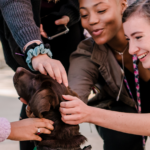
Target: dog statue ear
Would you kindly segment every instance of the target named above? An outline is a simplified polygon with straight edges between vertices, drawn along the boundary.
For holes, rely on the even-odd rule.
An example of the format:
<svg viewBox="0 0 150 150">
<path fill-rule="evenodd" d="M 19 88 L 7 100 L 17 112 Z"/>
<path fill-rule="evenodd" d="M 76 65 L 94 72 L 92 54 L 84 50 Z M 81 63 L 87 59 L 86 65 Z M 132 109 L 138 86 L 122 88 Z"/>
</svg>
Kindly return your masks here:
<svg viewBox="0 0 150 150">
<path fill-rule="evenodd" d="M 76 96 L 74 97 L 79 97 L 77 94 L 76 92 L 75 94 L 74 90 L 73 92 L 69 86 L 68 89 L 69 94 L 67 95 Z"/>
<path fill-rule="evenodd" d="M 51 98 L 49 94 L 48 95 L 49 91 L 46 89 L 45 89 L 41 91 L 36 93 L 33 97 L 29 103 L 31 110 L 34 114 L 36 116 L 40 118 L 44 117 L 43 116 L 42 114 L 43 112 L 47 112 L 49 111 L 51 106 L 50 103 L 50 98 Z"/>
</svg>

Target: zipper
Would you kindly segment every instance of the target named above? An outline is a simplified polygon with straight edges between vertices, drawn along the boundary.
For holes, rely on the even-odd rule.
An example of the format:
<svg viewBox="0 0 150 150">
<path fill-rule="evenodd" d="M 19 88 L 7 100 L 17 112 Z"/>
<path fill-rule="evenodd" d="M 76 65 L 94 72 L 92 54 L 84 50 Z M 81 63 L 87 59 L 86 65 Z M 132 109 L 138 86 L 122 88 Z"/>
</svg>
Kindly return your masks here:
<svg viewBox="0 0 150 150">
<path fill-rule="evenodd" d="M 122 79 L 119 91 L 117 96 L 116 101 L 119 101 L 120 95 L 122 90 L 124 78 L 124 72 L 122 68 L 121 67 L 121 71 Z"/>
</svg>

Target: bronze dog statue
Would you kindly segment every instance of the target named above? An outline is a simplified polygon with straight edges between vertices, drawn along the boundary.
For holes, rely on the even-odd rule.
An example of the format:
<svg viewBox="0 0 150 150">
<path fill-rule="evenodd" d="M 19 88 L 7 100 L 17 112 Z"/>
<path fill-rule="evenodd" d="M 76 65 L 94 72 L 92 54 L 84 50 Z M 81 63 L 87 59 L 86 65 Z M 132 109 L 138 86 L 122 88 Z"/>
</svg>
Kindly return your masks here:
<svg viewBox="0 0 150 150">
<path fill-rule="evenodd" d="M 37 144 L 37 149 L 40 150 L 81 150 L 80 145 L 84 143 L 86 139 L 84 136 L 79 133 L 79 125 L 68 125 L 63 122 L 62 123 L 60 111 L 59 113 L 60 102 L 65 101 L 62 97 L 62 95 L 69 95 L 76 96 L 78 95 L 74 92 L 68 87 L 68 88 L 63 85 L 58 83 L 50 77 L 45 75 L 39 74 L 34 74 L 29 71 L 25 69 L 20 67 L 21 68 L 18 68 L 15 74 L 13 79 L 15 88 L 16 88 L 18 95 L 26 100 L 29 106 L 35 117 L 40 118 L 45 118 L 53 121 L 54 123 L 54 130 L 49 135 L 43 134 L 39 135 L 44 139 L 40 142 L 36 142 Z M 84 148 L 84 150 L 90 150 L 92 146 L 89 146 Z"/>
</svg>

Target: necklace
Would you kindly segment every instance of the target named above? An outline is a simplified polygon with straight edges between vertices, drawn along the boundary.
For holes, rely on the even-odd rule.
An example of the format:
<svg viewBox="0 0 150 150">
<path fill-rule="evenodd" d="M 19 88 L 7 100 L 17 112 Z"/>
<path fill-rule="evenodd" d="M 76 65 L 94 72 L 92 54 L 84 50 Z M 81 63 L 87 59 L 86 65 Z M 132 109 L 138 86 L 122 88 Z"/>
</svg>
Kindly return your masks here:
<svg viewBox="0 0 150 150">
<path fill-rule="evenodd" d="M 124 52 L 119 52 L 116 50 L 114 50 L 115 52 L 122 56 L 127 49 L 128 49 L 128 43 L 127 45 L 123 51 Z"/>
<path fill-rule="evenodd" d="M 127 44 L 127 45 L 123 51 L 124 52 L 118 52 L 117 50 L 113 50 L 122 57 L 122 64 L 123 70 L 121 69 L 123 76 L 120 87 L 118 95 L 116 99 L 118 101 L 119 100 L 122 89 L 124 78 L 125 74 L 124 73 L 124 59 L 123 55 L 128 48 L 129 48 L 129 44 Z"/>
</svg>

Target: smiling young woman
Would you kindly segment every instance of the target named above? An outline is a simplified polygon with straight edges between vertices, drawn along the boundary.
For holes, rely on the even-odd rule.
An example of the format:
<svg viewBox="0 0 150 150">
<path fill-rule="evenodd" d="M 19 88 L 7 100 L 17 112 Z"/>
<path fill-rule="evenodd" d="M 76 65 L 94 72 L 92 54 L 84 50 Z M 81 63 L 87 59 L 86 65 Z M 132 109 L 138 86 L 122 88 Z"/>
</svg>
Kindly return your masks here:
<svg viewBox="0 0 150 150">
<path fill-rule="evenodd" d="M 72 96 L 63 96 L 64 99 L 69 100 L 69 102 L 62 102 L 60 109 L 63 121 L 69 124 L 76 124 L 84 122 L 89 122 L 95 124 L 98 131 L 104 142 L 104 150 L 142 150 L 145 146 L 145 141 L 146 137 L 137 135 L 143 135 L 147 136 L 150 135 L 150 100 L 149 90 L 150 88 L 150 72 L 142 66 L 141 62 L 135 61 L 138 59 L 129 54 L 128 50 L 129 46 L 124 34 L 122 19 L 123 14 L 127 6 L 127 0 L 79 0 L 80 6 L 80 11 L 82 26 L 91 34 L 92 38 L 87 39 L 80 43 L 77 50 L 71 55 L 70 62 L 69 77 L 68 75 L 70 88 L 79 94 L 80 99 Z M 95 96 L 94 99 L 98 108 L 91 107 L 86 105 L 91 88 L 96 84 L 94 83 L 99 83 L 101 86 L 100 93 Z M 136 114 L 138 113 L 144 113 L 142 114 Z"/>
<path fill-rule="evenodd" d="M 129 53 L 132 55 L 136 54 L 138 58 L 141 62 L 144 68 L 150 68 L 150 41 L 149 43 L 150 35 L 150 0 L 139 0 L 130 6 L 125 12 L 123 17 L 124 25 L 123 23 L 126 38 L 129 42 Z"/>
</svg>

